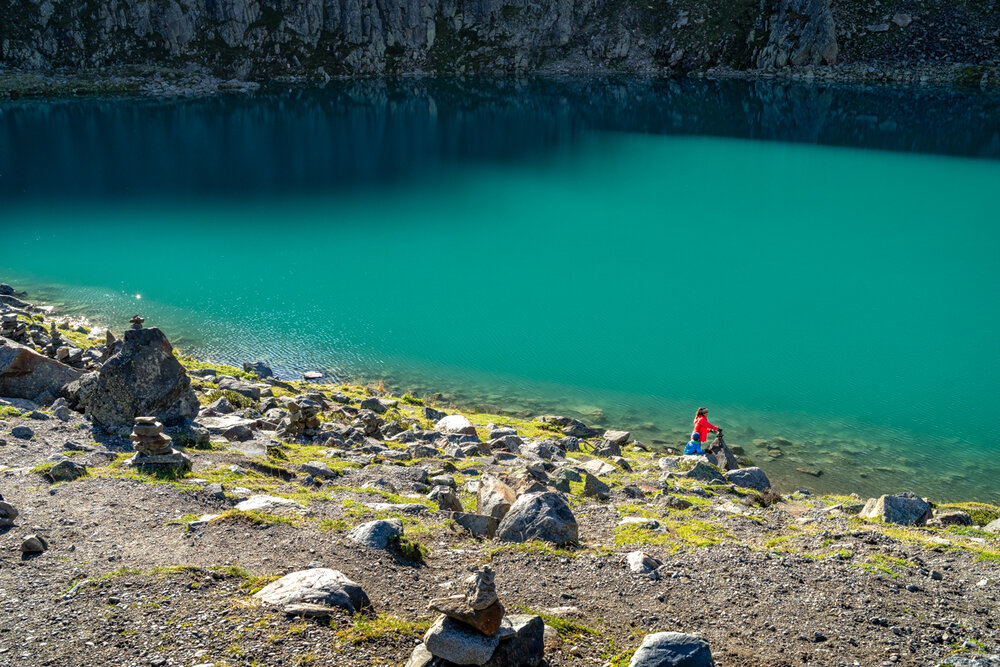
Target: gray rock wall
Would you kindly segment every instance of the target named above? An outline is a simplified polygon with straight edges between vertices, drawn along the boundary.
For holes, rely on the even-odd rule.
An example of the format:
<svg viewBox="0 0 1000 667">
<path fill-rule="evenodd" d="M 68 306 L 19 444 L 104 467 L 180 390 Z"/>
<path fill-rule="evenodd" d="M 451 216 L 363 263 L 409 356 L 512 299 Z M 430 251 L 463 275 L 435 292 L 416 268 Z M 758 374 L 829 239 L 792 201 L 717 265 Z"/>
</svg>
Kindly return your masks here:
<svg viewBox="0 0 1000 667">
<path fill-rule="evenodd" d="M 930 0 L 916 13 L 894 22 L 889 19 L 903 9 L 851 0 L 658 0 L 654 2 L 619 0 L 0 0 L 0 63 L 28 69 L 95 68 L 128 65 L 207 70 L 215 75 L 267 79 L 412 73 L 543 72 L 599 72 L 664 73 L 721 65 L 740 69 L 769 68 L 879 59 L 896 62 L 924 56 L 946 62 L 950 53 L 938 53 L 943 37 L 964 62 L 990 64 L 1000 61 L 1000 13 L 956 6 L 948 0 Z M 871 22 L 887 28 L 874 32 L 865 26 Z M 932 40 L 923 38 L 928 29 L 938 36 Z"/>
</svg>

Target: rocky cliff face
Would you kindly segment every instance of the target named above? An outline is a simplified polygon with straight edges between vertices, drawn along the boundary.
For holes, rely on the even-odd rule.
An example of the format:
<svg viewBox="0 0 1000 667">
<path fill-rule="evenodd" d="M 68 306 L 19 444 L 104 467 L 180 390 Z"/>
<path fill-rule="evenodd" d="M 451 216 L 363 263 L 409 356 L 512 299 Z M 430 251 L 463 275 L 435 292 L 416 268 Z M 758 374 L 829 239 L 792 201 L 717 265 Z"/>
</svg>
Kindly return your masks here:
<svg viewBox="0 0 1000 667">
<path fill-rule="evenodd" d="M 866 3 L 825 0 L 655 0 L 636 2 L 617 0 L 221 0 L 0 0 L 0 63 L 36 70 L 64 67 L 99 68 L 126 64 L 170 68 L 201 68 L 222 76 L 264 79 L 427 72 L 446 73 L 549 71 L 671 72 L 720 65 L 741 69 L 830 64 L 843 60 L 919 58 L 922 54 L 942 58 L 960 52 L 961 62 L 1000 63 L 1000 17 L 995 0 L 971 0 L 959 7 L 945 0 L 928 0 L 919 13 L 904 13 L 905 0 L 878 7 Z M 943 39 L 951 41 L 944 55 L 938 54 Z M 936 39 L 921 38 L 930 29 Z"/>
</svg>

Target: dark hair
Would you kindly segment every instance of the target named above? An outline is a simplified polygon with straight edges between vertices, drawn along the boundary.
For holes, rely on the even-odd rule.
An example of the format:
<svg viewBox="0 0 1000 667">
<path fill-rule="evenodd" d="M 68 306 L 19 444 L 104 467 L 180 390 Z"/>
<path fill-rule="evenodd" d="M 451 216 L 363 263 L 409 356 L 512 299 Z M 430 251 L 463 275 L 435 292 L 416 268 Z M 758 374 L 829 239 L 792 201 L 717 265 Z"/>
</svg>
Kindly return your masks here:
<svg viewBox="0 0 1000 667">
<path fill-rule="evenodd" d="M 708 408 L 704 407 L 699 407 L 697 410 L 695 420 L 696 421 L 698 417 L 707 414 L 708 410 Z"/>
</svg>

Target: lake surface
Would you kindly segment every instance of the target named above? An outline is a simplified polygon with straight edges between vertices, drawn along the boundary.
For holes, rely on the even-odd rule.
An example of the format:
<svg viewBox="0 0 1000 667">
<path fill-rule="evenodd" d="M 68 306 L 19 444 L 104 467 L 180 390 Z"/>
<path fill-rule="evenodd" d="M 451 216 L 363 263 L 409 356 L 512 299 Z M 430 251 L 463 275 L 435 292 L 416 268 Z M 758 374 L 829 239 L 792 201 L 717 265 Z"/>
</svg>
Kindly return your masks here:
<svg viewBox="0 0 1000 667">
<path fill-rule="evenodd" d="M 997 332 L 1000 327 L 1000 99 L 941 89 L 818 87 L 746 82 L 530 79 L 494 81 L 377 80 L 200 100 L 36 101 L 0 104 L 0 279 L 120 330 L 139 311 L 184 350 L 226 362 L 264 359 L 289 377 L 314 368 L 344 379 L 375 380 L 420 395 L 443 392 L 454 405 L 486 404 L 513 412 L 572 414 L 600 426 L 629 428 L 641 440 L 660 445 L 682 445 L 699 405 L 788 492 L 797 488 L 870 494 L 911 490 L 936 499 L 1000 500 L 1000 445 L 990 423 L 1000 405 Z M 788 440 L 778 460 L 766 455 L 776 437 Z M 823 470 L 820 477 L 802 474 L 799 466 Z"/>
</svg>

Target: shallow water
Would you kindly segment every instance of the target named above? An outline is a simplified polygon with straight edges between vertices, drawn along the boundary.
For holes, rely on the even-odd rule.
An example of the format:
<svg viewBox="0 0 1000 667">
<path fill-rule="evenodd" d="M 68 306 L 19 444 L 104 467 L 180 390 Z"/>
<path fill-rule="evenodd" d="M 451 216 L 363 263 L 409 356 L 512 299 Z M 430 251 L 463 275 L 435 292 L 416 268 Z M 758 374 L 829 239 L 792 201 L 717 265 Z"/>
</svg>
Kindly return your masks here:
<svg viewBox="0 0 1000 667">
<path fill-rule="evenodd" d="M 936 498 L 1000 499 L 998 445 L 988 423 L 1000 401 L 995 335 L 1000 319 L 996 183 L 1000 183 L 1000 103 L 995 99 L 947 91 L 817 88 L 742 83 L 532 80 L 525 82 L 372 82 L 199 101 L 38 102 L 0 106 L 1 279 L 28 287 L 37 298 L 89 304 L 88 313 L 121 329 L 137 309 L 182 347 L 226 362 L 263 358 L 288 375 L 315 367 L 340 377 L 376 379 L 418 393 L 444 392 L 456 405 L 488 404 L 511 411 L 571 413 L 658 444 L 682 443 L 698 404 L 785 488 L 876 493 L 911 489 Z M 766 454 L 776 436 L 791 441 L 774 462 Z M 795 471 L 802 466 L 823 469 L 818 478 Z"/>
</svg>

